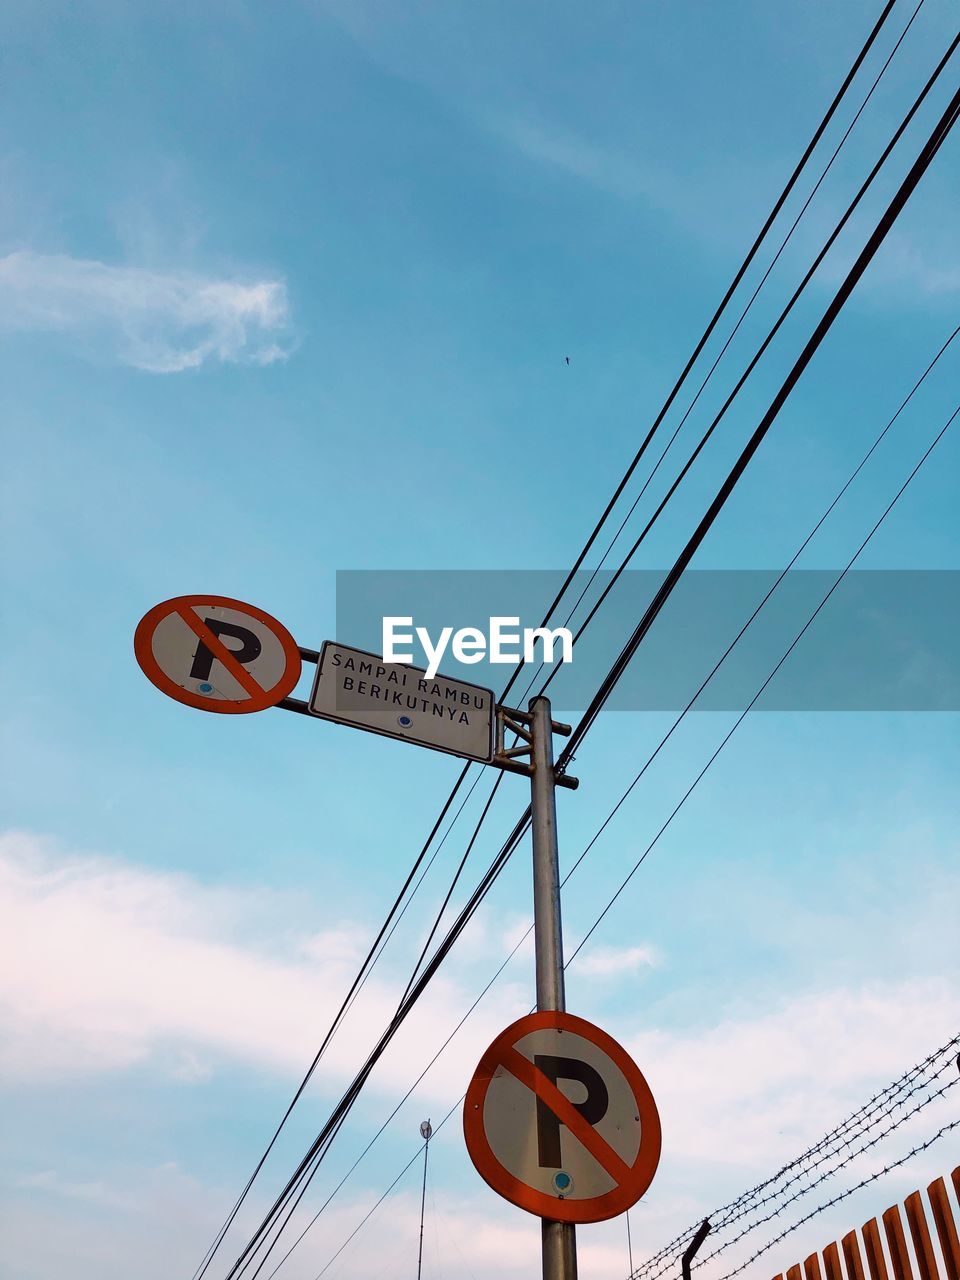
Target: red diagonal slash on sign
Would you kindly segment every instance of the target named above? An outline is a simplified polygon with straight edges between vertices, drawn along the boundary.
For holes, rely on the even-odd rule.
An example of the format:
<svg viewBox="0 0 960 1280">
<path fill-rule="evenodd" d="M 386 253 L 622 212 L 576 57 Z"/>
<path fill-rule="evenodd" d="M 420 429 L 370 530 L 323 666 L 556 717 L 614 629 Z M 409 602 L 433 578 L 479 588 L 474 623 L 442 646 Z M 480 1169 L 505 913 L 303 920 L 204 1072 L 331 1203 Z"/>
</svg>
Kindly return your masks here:
<svg viewBox="0 0 960 1280">
<path fill-rule="evenodd" d="M 588 1123 L 561 1091 L 528 1059 L 515 1048 L 510 1046 L 502 1049 L 501 1060 L 504 1066 L 516 1079 L 529 1088 L 553 1111 L 557 1118 L 582 1144 L 586 1149 L 618 1184 L 624 1183 L 631 1173 L 631 1169 L 597 1131 L 592 1125 Z"/>
<path fill-rule="evenodd" d="M 197 636 L 210 652 L 228 671 L 234 677 L 249 696 L 253 698 L 264 693 L 264 689 L 247 669 L 237 660 L 235 656 L 209 628 L 200 620 L 192 608 L 181 607 L 175 611 Z"/>
</svg>

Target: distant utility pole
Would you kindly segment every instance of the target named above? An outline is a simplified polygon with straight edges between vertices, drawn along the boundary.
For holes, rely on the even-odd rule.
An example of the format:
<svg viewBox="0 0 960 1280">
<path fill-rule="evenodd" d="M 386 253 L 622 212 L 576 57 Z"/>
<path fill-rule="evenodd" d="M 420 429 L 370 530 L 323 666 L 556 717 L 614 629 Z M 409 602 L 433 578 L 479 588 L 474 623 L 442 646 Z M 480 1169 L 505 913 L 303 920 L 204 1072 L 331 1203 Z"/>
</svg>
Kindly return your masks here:
<svg viewBox="0 0 960 1280">
<path fill-rule="evenodd" d="M 424 1161 L 421 1202 L 420 1231 L 417 1276 L 417 1280 L 421 1278 L 423 1244 L 425 1197 L 429 1141 L 432 1134 L 432 1127 L 429 1119 L 420 1124 L 420 1132 L 424 1140 Z"/>
</svg>

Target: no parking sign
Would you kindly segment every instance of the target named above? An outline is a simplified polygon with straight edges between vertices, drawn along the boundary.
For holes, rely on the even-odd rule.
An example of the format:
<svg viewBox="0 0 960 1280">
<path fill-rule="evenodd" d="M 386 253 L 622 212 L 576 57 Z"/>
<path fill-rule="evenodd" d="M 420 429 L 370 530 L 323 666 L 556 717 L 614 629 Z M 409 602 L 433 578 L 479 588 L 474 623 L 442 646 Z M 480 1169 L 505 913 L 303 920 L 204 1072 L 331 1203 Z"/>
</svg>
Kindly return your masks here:
<svg viewBox="0 0 960 1280">
<path fill-rule="evenodd" d="M 137 625 L 134 644 L 136 659 L 151 682 L 172 698 L 194 708 L 221 713 L 243 713 L 259 711 L 278 703 L 294 689 L 302 673 L 299 647 L 285 627 L 263 610 L 241 601 L 214 595 L 192 595 L 173 598 L 152 608 Z"/>
<path fill-rule="evenodd" d="M 566 1013 L 545 1011 L 523 1017 L 497 1036 L 481 1059 L 464 1099 L 464 1132 L 469 1154 L 484 1180 L 502 1196 L 531 1213 L 559 1222 L 584 1223 L 606 1220 L 630 1209 L 649 1187 L 660 1159 L 661 1129 L 656 1105 L 646 1080 L 624 1049 L 605 1032 L 583 1019 Z"/>
</svg>

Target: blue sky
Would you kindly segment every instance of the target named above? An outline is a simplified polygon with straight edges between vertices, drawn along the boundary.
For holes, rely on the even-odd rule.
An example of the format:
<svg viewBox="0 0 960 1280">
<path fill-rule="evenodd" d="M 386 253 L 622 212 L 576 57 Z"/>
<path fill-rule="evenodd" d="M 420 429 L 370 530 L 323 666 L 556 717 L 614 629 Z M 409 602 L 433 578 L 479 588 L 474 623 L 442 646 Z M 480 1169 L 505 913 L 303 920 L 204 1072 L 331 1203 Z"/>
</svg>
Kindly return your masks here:
<svg viewBox="0 0 960 1280">
<path fill-rule="evenodd" d="M 333 636 L 337 569 L 564 569 L 575 556 L 877 14 L 869 3 L 340 4 L 71 5 L 40 2 L 5 6 L 0 215 L 4 547 L 2 919 L 3 1274 L 23 1280 L 190 1276 L 263 1146 L 460 767 L 454 760 L 294 716 L 206 717 L 160 697 L 133 662 L 132 629 L 159 599 L 204 590 L 250 600 L 279 617 L 305 646 Z M 768 1173 L 957 1029 L 955 913 L 956 715 L 765 714 L 745 722 L 569 973 L 569 1005 L 629 1045 L 660 1099 L 666 1140 L 661 1174 L 633 1220 L 638 1254 Z M 708 568 L 777 568 L 784 564 L 958 320 L 957 141 L 951 138 L 758 454 L 695 563 Z M 946 0 L 928 0 L 678 444 L 692 445 L 952 36 L 956 17 Z M 531 898 L 522 849 L 350 1117 L 311 1198 L 333 1187 L 526 926 Z M 946 101 L 941 87 L 643 550 L 638 568 L 670 563 Z M 418 1121 L 451 1108 L 486 1042 L 532 1002 L 532 959 L 523 951 L 317 1225 L 287 1274 L 314 1276 L 416 1148 Z M 425 1274 L 521 1275 L 537 1256 L 536 1224 L 492 1195 L 468 1165 L 456 1115 L 435 1141 Z M 482 781 L 268 1167 L 259 1206 L 298 1156 L 389 1016 L 489 783 Z M 568 941 L 577 942 L 727 730 L 728 716 L 690 716 L 578 873 L 565 902 Z M 843 565 L 954 407 L 960 358 L 953 347 L 804 558 L 806 568 Z M 660 714 L 605 715 L 576 759 L 581 791 L 560 797 L 563 862 L 572 863 L 669 723 Z M 870 545 L 861 568 L 958 568 L 953 429 Z M 415 1263 L 416 1185 L 408 1178 L 328 1275 L 379 1276 L 385 1240 L 398 1276 Z M 582 1230 L 583 1269 L 603 1278 L 627 1274 L 623 1222 Z M 525 801 L 522 779 L 506 778 L 470 866 L 477 877 Z M 956 1160 L 946 1141 L 862 1203 L 866 1216 Z M 825 1215 L 773 1267 L 832 1237 Z M 885 55 L 914 10 L 900 0 L 881 44 Z M 933 1107 L 890 1146 L 937 1128 Z M 851 1200 L 834 1225 L 861 1221 Z"/>
</svg>

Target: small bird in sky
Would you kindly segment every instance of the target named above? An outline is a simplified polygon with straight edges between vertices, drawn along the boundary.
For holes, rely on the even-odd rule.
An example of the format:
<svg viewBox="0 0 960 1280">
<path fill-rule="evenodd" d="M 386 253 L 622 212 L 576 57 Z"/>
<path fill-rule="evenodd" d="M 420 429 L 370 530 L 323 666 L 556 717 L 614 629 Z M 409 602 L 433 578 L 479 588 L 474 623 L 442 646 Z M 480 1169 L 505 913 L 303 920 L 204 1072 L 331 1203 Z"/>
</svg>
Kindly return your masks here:
<svg viewBox="0 0 960 1280">
<path fill-rule="evenodd" d="M 565 356 L 565 361 L 566 365 L 570 366 L 570 358 L 569 356 Z"/>
</svg>

